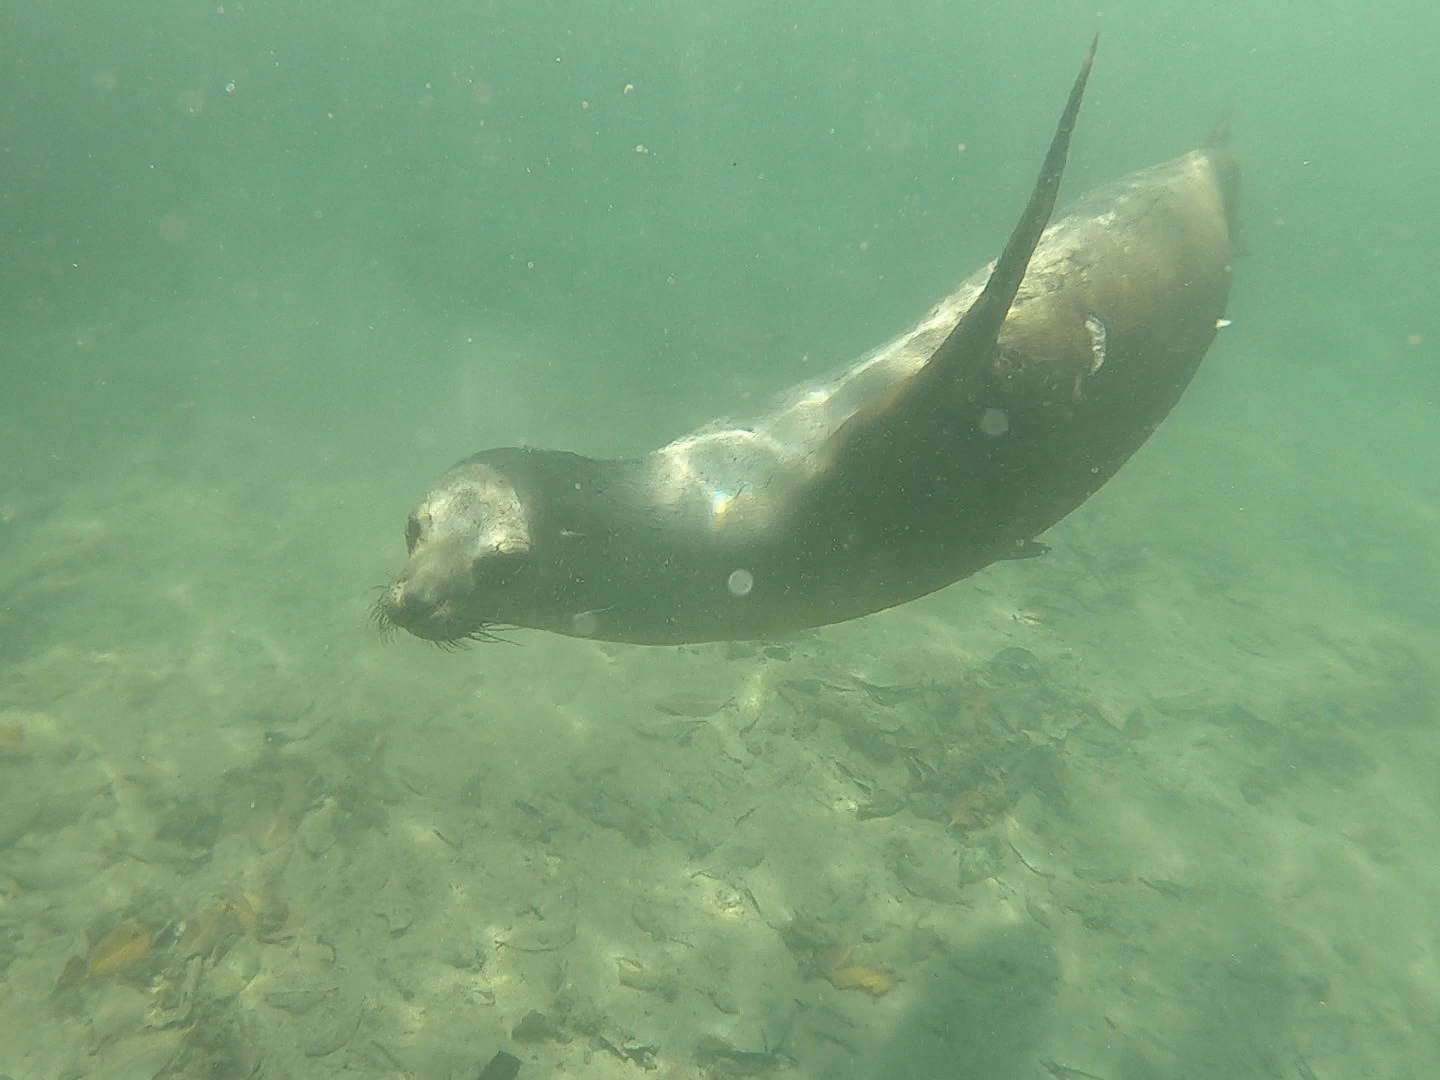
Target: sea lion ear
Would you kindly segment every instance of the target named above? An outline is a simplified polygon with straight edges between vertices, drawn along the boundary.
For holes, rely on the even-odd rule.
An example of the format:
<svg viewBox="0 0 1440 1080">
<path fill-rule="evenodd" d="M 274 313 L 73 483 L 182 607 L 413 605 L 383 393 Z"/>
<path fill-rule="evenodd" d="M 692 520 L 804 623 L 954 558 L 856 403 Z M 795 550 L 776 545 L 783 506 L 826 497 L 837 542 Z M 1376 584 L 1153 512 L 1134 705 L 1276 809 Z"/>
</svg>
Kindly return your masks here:
<svg viewBox="0 0 1440 1080">
<path fill-rule="evenodd" d="M 500 540 L 496 545 L 496 552 L 503 555 L 521 555 L 528 554 L 530 550 L 530 544 L 526 539 L 518 537 L 511 537 Z"/>
</svg>

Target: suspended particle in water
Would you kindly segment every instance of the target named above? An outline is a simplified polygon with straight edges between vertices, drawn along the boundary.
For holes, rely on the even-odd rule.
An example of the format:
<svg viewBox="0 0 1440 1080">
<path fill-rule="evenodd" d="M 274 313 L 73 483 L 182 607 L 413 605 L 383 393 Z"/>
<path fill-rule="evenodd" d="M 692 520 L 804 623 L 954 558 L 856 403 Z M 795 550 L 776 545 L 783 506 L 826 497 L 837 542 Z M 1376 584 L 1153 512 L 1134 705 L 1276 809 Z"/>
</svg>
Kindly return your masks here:
<svg viewBox="0 0 1440 1080">
<path fill-rule="evenodd" d="M 185 89 L 178 93 L 175 100 L 175 107 L 182 115 L 194 117 L 200 115 L 205 109 L 205 95 L 200 89 Z"/>
<path fill-rule="evenodd" d="M 1005 435 L 1009 430 L 1009 424 L 1008 417 L 1004 411 L 997 408 L 991 407 L 984 410 L 979 422 L 980 430 L 986 435 L 992 437 L 999 437 Z"/>
<path fill-rule="evenodd" d="M 752 573 L 746 569 L 740 568 L 731 572 L 726 581 L 727 590 L 735 597 L 745 597 L 751 592 L 754 586 L 754 578 Z"/>
</svg>

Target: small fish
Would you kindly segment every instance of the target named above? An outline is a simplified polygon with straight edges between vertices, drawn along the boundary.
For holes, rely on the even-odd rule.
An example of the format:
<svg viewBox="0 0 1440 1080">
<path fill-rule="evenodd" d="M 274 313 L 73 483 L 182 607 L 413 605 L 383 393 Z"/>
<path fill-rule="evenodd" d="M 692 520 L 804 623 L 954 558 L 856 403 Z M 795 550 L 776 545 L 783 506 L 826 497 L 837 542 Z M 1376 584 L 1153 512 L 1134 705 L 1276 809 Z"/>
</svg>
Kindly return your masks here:
<svg viewBox="0 0 1440 1080">
<path fill-rule="evenodd" d="M 92 947 L 86 958 L 86 973 L 92 977 L 102 977 L 115 974 L 149 954 L 154 938 L 153 928 L 130 918 L 114 928 Z"/>
<path fill-rule="evenodd" d="M 844 693 L 863 692 L 876 704 L 887 707 L 902 703 L 924 693 L 926 686 L 922 683 L 892 684 L 888 685 L 873 683 L 851 672 L 836 669 L 825 673 L 819 680 L 826 689 Z"/>
<path fill-rule="evenodd" d="M 725 708 L 734 701 L 733 697 L 724 698 L 683 692 L 679 692 L 662 698 L 654 702 L 654 709 L 669 716 L 700 718 L 711 716 Z"/>
</svg>

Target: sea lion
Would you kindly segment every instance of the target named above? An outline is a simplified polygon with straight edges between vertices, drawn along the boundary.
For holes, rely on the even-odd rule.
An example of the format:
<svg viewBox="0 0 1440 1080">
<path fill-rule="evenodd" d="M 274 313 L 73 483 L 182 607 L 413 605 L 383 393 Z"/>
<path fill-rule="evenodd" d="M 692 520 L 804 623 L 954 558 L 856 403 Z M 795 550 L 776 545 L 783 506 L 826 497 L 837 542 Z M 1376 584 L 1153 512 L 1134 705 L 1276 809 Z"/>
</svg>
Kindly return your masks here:
<svg viewBox="0 0 1440 1080">
<path fill-rule="evenodd" d="M 999 259 L 967 280 L 912 329 L 837 374 L 793 389 L 756 420 L 719 420 L 639 458 L 615 461 L 529 447 L 485 450 L 455 465 L 424 497 L 406 524 L 409 561 L 375 605 L 376 621 L 442 644 L 492 636 L 499 627 L 543 629 L 567 635 L 650 645 L 763 638 L 858 617 L 920 597 L 1018 552 L 1094 493 L 1148 437 L 1179 399 L 1224 319 L 1236 231 L 1237 166 L 1220 141 L 1094 192 L 1049 226 L 1075 120 L 1094 57 L 1093 43 L 1073 87 L 1028 205 Z"/>
</svg>

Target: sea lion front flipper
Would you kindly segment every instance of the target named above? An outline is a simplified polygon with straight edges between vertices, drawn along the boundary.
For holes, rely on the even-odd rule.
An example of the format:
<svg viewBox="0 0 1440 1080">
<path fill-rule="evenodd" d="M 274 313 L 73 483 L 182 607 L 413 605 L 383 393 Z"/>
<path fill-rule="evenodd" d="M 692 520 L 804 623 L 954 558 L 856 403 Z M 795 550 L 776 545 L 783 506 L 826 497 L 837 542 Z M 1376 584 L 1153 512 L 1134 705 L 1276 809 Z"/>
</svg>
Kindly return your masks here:
<svg viewBox="0 0 1440 1080">
<path fill-rule="evenodd" d="M 943 377 L 952 374 L 957 377 L 975 369 L 977 363 L 990 361 L 997 339 L 1040 238 L 1053 213 L 1077 116 L 1099 43 L 1096 34 L 1073 85 L 1027 207 L 1017 223 L 982 292 L 927 363 L 918 376 Z"/>
<path fill-rule="evenodd" d="M 931 413 L 954 414 L 954 397 L 964 379 L 988 372 L 998 337 L 1041 236 L 1053 213 L 1072 135 L 1098 44 L 1097 32 L 1075 80 L 1026 209 L 1016 225 L 983 290 L 920 371 L 883 398 L 856 413 L 834 433 L 826 456 L 833 465 L 841 458 L 869 454 L 876 438 L 889 441 L 896 429 L 930 421 Z"/>
</svg>

